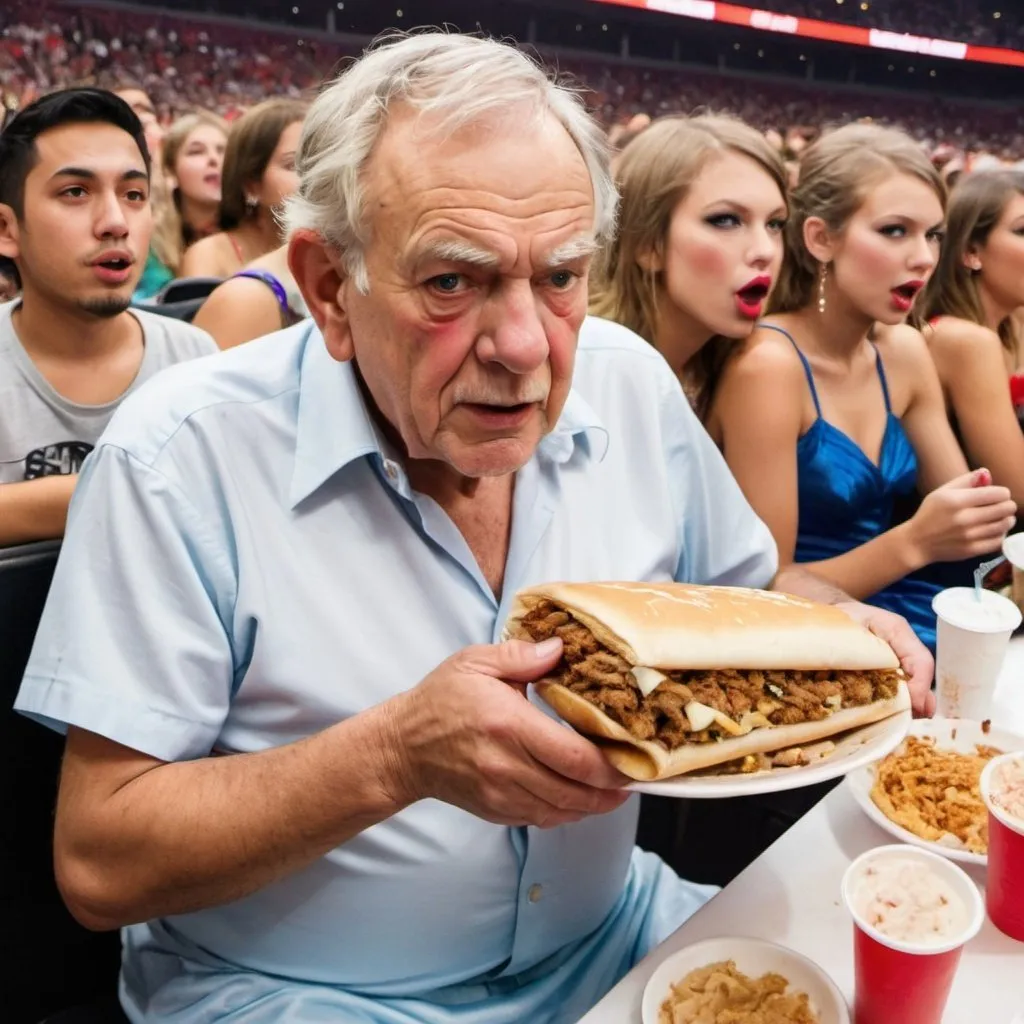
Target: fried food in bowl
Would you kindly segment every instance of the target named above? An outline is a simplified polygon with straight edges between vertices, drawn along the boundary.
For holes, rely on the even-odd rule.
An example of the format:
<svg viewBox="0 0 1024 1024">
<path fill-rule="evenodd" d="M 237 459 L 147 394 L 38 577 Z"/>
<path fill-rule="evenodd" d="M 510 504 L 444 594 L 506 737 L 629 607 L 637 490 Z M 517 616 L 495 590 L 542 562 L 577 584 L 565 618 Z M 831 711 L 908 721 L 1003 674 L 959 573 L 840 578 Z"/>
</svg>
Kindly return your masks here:
<svg viewBox="0 0 1024 1024">
<path fill-rule="evenodd" d="M 834 982 L 818 965 L 798 952 L 765 940 L 737 936 L 708 939 L 676 951 L 659 964 L 646 985 L 642 1001 L 642 1024 L 850 1024 L 849 1009 Z"/>
<path fill-rule="evenodd" d="M 723 961 L 693 970 L 681 981 L 672 985 L 671 993 L 661 1005 L 658 1024 L 821 1024 L 818 1015 L 812 1011 L 807 993 L 790 991 L 790 982 L 781 975 L 769 972 L 758 978 L 751 978 L 738 970 L 734 961 Z"/>
<path fill-rule="evenodd" d="M 934 737 L 909 736 L 901 749 L 889 755 L 878 765 L 870 795 L 874 803 L 888 819 L 923 840 L 984 855 L 988 846 L 988 816 L 979 789 L 980 776 L 988 761 L 1003 752 L 999 748 L 979 743 L 970 753 L 940 748 Z"/>
</svg>

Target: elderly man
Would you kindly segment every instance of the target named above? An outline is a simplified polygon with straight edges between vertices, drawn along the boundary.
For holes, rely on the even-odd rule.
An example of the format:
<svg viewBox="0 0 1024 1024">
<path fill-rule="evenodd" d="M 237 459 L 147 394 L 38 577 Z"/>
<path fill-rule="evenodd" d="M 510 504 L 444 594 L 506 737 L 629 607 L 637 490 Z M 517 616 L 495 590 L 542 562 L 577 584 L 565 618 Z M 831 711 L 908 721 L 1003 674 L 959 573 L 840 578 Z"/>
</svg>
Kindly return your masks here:
<svg viewBox="0 0 1024 1024">
<path fill-rule="evenodd" d="M 55 835 L 58 882 L 75 916 L 93 929 L 124 927 L 123 1004 L 132 1021 L 510 1024 L 574 1021 L 630 967 L 707 896 L 633 848 L 637 807 L 596 748 L 524 699 L 525 685 L 558 662 L 560 644 L 496 643 L 515 590 L 551 578 L 681 580 L 767 587 L 777 572 L 775 547 L 689 410 L 667 364 L 625 329 L 585 318 L 588 260 L 613 227 L 615 198 L 599 131 L 576 100 L 513 48 L 468 37 L 422 34 L 373 50 L 317 99 L 299 151 L 300 190 L 289 208 L 290 265 L 315 320 L 205 362 L 168 371 L 123 407 L 84 470 L 57 576 L 17 707 L 68 732 Z M 850 605 L 896 642 L 919 681 L 927 683 L 928 659 L 899 620 Z M 797 569 L 778 574 L 777 585 L 830 601 L 843 596 Z"/>
</svg>

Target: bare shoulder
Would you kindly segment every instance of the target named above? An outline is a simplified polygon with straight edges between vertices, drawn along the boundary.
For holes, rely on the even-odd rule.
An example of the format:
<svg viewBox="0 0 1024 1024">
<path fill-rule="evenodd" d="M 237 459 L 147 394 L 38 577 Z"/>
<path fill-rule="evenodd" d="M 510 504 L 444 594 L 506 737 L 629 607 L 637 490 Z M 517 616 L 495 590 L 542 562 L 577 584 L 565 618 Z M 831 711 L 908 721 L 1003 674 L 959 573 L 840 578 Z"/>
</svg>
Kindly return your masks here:
<svg viewBox="0 0 1024 1024">
<path fill-rule="evenodd" d="M 948 356 L 952 358 L 962 358 L 980 350 L 1001 351 L 1002 343 L 997 333 L 985 326 L 957 317 L 943 317 L 925 331 L 926 340 L 930 348 L 937 357 Z"/>
<path fill-rule="evenodd" d="M 222 232 L 197 240 L 185 251 L 181 266 L 181 276 L 203 276 L 226 277 L 237 260 L 226 233 Z"/>
<path fill-rule="evenodd" d="M 876 328 L 874 342 L 884 359 L 888 370 L 904 368 L 911 371 L 921 366 L 930 364 L 932 357 L 922 332 L 907 323 L 893 326 L 880 326 Z"/>
<path fill-rule="evenodd" d="M 773 387 L 804 387 L 804 373 L 797 351 L 787 337 L 777 331 L 760 325 L 748 339 L 739 345 L 728 361 L 723 374 L 723 383 L 731 381 L 740 386 L 750 383 L 761 383 L 770 382 Z"/>
<path fill-rule="evenodd" d="M 220 232 L 197 240 L 186 250 L 187 254 L 208 258 L 219 256 L 230 249 L 230 244 L 226 233 Z"/>
<path fill-rule="evenodd" d="M 251 278 L 233 277 L 220 284 L 210 295 L 196 314 L 193 324 L 209 332 L 221 343 L 224 333 L 239 330 L 251 336 L 272 332 L 280 327 L 280 311 L 276 297 L 265 283 Z"/>
</svg>

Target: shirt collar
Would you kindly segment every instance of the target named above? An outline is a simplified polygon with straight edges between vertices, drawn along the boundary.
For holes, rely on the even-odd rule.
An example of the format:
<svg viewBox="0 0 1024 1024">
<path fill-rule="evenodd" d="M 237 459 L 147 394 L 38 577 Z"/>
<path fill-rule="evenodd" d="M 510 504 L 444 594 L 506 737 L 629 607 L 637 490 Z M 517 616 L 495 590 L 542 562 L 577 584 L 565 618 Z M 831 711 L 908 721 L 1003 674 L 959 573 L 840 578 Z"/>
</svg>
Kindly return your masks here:
<svg viewBox="0 0 1024 1024">
<path fill-rule="evenodd" d="M 330 355 L 320 332 L 314 325 L 310 325 L 301 362 L 294 464 L 289 495 L 290 507 L 294 508 L 318 489 L 337 472 L 355 460 L 368 455 L 382 456 L 385 441 L 367 411 L 353 367 L 350 363 L 340 363 Z"/>
<path fill-rule="evenodd" d="M 558 463 L 567 462 L 572 455 L 579 440 L 583 440 L 583 447 L 587 455 L 602 461 L 607 453 L 609 438 L 608 432 L 597 414 L 574 388 L 569 393 L 558 422 L 553 430 L 543 438 L 539 446 L 539 452 Z"/>
<path fill-rule="evenodd" d="M 370 455 L 382 461 L 395 457 L 390 446 L 368 413 L 352 363 L 340 363 L 331 357 L 317 327 L 310 325 L 301 362 L 294 464 L 289 493 L 290 508 L 294 508 L 318 489 L 336 473 L 355 460 Z M 538 453 L 560 464 L 569 460 L 580 438 L 587 455 L 602 460 L 607 452 L 608 432 L 593 409 L 576 391 L 571 390 L 556 426 L 540 443 Z"/>
</svg>

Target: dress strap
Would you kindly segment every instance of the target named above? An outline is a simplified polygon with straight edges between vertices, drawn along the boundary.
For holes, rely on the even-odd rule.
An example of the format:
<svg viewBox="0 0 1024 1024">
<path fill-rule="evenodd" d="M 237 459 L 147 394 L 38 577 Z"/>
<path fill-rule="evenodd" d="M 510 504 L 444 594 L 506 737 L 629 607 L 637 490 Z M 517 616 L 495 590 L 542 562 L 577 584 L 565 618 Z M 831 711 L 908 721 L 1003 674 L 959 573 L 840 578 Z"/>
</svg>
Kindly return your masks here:
<svg viewBox="0 0 1024 1024">
<path fill-rule="evenodd" d="M 800 360 L 803 367 L 818 418 L 822 419 L 822 412 L 810 364 L 796 343 L 791 334 L 782 328 L 768 323 L 759 323 L 760 328 L 771 330 L 781 334 L 789 340 Z"/>
<path fill-rule="evenodd" d="M 881 354 L 876 345 L 872 343 L 875 350 L 876 360 L 876 367 L 882 389 L 887 415 L 892 413 L 890 395 L 883 360 Z"/>
<path fill-rule="evenodd" d="M 249 278 L 260 281 L 270 288 L 280 308 L 283 320 L 287 319 L 290 311 L 286 289 L 279 279 L 269 271 L 258 269 L 247 269 L 234 274 L 233 277 Z"/>
<path fill-rule="evenodd" d="M 240 243 L 231 231 L 227 231 L 226 234 L 229 241 L 240 264 L 244 265 L 246 261 L 244 258 L 242 248 Z"/>
</svg>

